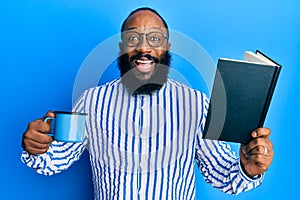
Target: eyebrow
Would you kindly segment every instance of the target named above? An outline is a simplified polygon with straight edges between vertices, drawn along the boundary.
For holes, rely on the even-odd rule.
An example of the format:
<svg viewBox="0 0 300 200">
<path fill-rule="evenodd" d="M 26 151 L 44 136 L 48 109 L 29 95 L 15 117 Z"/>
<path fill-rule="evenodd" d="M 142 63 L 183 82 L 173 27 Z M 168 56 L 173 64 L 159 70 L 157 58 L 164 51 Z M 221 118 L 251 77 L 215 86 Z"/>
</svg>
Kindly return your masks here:
<svg viewBox="0 0 300 200">
<path fill-rule="evenodd" d="M 147 29 L 151 30 L 151 29 L 163 31 L 161 30 L 165 29 L 167 28 L 157 27 L 148 27 L 150 28 L 146 27 Z M 131 27 L 127 28 L 127 30 L 141 29 L 142 28 L 134 27 Z M 126 31 L 126 30 L 125 29 L 125 31 Z"/>
</svg>

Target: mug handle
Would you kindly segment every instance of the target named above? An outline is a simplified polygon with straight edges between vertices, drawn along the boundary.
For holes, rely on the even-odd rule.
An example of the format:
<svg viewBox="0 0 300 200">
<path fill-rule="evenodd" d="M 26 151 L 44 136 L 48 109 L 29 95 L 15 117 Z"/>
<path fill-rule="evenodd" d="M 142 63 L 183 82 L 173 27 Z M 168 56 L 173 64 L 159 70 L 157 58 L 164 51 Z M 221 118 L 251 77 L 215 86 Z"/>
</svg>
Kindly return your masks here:
<svg viewBox="0 0 300 200">
<path fill-rule="evenodd" d="M 49 120 L 55 119 L 55 116 L 54 118 L 52 117 L 47 117 L 44 119 L 44 123 L 45 123 Z M 52 136 L 53 138 L 54 134 L 55 133 L 45 133 L 49 136 Z"/>
</svg>

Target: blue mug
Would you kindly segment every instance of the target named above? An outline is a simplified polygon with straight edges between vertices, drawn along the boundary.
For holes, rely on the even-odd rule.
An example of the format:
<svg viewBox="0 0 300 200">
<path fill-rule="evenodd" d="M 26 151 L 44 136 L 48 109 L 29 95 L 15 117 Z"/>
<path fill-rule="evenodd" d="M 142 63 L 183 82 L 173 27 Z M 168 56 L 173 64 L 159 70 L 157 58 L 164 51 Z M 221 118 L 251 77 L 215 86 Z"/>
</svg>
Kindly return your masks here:
<svg viewBox="0 0 300 200">
<path fill-rule="evenodd" d="M 54 132 L 52 133 L 48 133 L 48 135 L 53 136 L 55 140 L 59 141 L 68 142 L 82 142 L 84 138 L 85 126 L 85 122 L 87 114 L 85 113 L 69 112 L 59 111 L 55 111 L 55 116 L 54 118 L 48 117 L 44 119 L 44 122 L 54 119 L 55 123 L 54 128 Z"/>
</svg>

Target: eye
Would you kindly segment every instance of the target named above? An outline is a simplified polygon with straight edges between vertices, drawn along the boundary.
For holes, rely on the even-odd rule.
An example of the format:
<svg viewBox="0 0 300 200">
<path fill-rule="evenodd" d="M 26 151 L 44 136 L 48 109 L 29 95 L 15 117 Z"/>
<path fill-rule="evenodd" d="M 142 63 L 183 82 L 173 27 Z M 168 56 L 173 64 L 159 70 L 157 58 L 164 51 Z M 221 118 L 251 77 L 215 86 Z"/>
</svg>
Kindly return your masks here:
<svg viewBox="0 0 300 200">
<path fill-rule="evenodd" d="M 161 41 L 161 37 L 157 36 L 153 35 L 155 36 L 151 36 L 150 39 L 150 41 L 155 42 L 160 42 Z"/>
<path fill-rule="evenodd" d="M 164 41 L 164 37 L 162 33 L 158 32 L 152 32 L 148 34 L 147 39 L 149 43 L 152 47 L 157 47 L 161 45 Z"/>
<path fill-rule="evenodd" d="M 139 39 L 137 36 L 131 35 L 126 37 L 128 38 L 125 40 L 130 41 L 138 41 Z"/>
<path fill-rule="evenodd" d="M 139 41 L 139 39 L 140 37 L 138 33 L 134 32 L 127 32 L 125 36 L 126 41 L 130 42 Z"/>
<path fill-rule="evenodd" d="M 132 47 L 137 46 L 140 41 L 140 37 L 139 33 L 135 32 L 126 32 L 124 35 L 124 41 L 127 45 Z"/>
</svg>

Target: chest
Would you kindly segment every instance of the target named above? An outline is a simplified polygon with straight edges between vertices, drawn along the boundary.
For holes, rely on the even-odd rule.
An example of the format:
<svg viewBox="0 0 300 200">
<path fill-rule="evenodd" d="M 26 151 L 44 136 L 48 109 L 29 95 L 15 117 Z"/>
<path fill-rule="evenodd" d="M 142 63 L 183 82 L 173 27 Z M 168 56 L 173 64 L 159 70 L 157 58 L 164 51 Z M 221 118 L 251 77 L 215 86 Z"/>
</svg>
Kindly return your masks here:
<svg viewBox="0 0 300 200">
<path fill-rule="evenodd" d="M 90 154 L 94 160 L 99 160 L 102 164 L 124 170 L 144 171 L 154 167 L 162 167 L 169 164 L 187 154 L 192 155 L 196 132 L 199 125 L 201 113 L 197 107 L 198 103 L 190 98 L 179 98 L 172 96 L 143 96 L 120 98 L 105 98 L 95 102 L 89 106 L 91 108 L 88 117 L 88 135 Z"/>
</svg>

